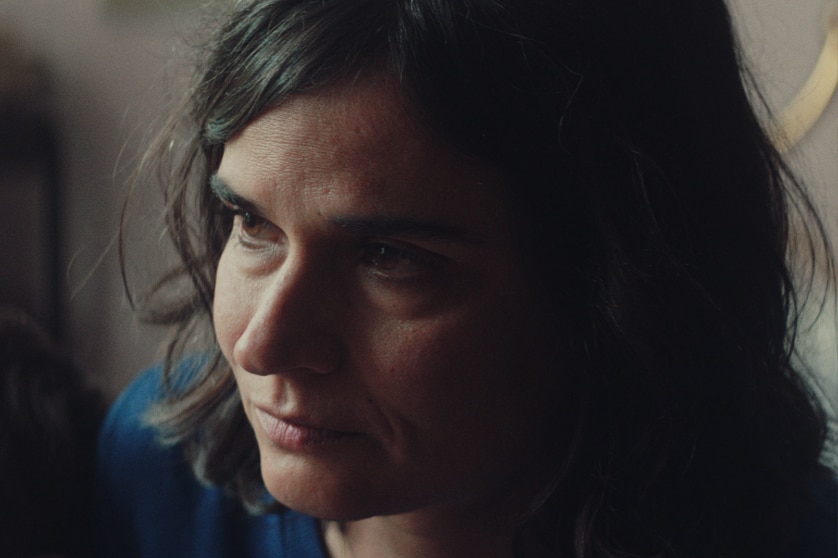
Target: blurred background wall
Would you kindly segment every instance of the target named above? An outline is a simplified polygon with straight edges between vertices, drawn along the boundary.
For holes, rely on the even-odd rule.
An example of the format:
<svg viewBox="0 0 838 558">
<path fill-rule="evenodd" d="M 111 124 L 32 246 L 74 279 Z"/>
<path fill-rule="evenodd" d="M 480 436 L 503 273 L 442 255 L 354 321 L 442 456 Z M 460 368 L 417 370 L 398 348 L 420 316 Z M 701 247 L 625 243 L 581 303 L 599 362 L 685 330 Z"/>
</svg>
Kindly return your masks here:
<svg viewBox="0 0 838 558">
<path fill-rule="evenodd" d="M 53 117 L 58 148 L 60 195 L 58 238 L 59 249 L 60 337 L 78 366 L 112 397 L 138 371 L 156 360 L 162 332 L 138 323 L 128 306 L 119 274 L 115 241 L 127 176 L 154 124 L 169 105 L 185 70 L 178 62 L 186 53 L 183 44 L 198 17 L 194 11 L 198 2 L 157 1 L 53 0 L 0 0 L 0 34 L 18 57 L 40 68 L 48 91 L 47 110 Z M 4 251 L 29 238 L 27 231 L 19 230 L 1 240 Z"/>
<path fill-rule="evenodd" d="M 838 0 L 728 0 L 747 60 L 768 105 L 775 114 L 780 113 L 802 89 L 822 51 L 830 24 L 835 25 L 838 17 Z M 819 119 L 810 130 L 787 154 L 788 161 L 807 186 L 828 231 L 834 248 L 838 248 L 838 93 L 836 91 Z M 835 298 L 824 300 L 815 293 L 807 308 L 802 326 L 803 335 L 800 341 L 802 357 L 821 383 L 823 396 L 832 410 L 833 428 L 838 436 L 838 318 Z"/>
<path fill-rule="evenodd" d="M 122 287 L 114 244 L 128 170 L 142 149 L 154 125 L 176 97 L 189 59 L 191 30 L 200 20 L 200 0 L 0 0 L 0 45 L 41 68 L 48 87 L 48 102 L 57 141 L 60 184 L 57 237 L 59 251 L 60 337 L 75 361 L 111 398 L 139 371 L 159 358 L 158 346 L 164 332 L 139 324 L 129 309 Z M 772 108 L 779 111 L 796 94 L 810 73 L 824 42 L 826 17 L 838 4 L 835 0 L 730 0 L 749 60 Z M 838 99 L 834 97 L 821 119 L 790 155 L 794 165 L 810 186 L 834 238 L 838 229 Z M 827 378 L 827 392 L 838 401 L 838 363 L 834 315 L 828 314 L 805 340 L 808 360 Z M 24 231 L 26 221 L 5 227 L 0 250 L 7 254 L 37 233 Z M 26 267 L 28 249 L 17 254 L 14 269 Z M 36 174 L 11 179 L 19 183 L 44 179 Z M 148 215 L 159 213 L 150 201 Z M 9 131 L 0 120 L 0 136 Z"/>
</svg>

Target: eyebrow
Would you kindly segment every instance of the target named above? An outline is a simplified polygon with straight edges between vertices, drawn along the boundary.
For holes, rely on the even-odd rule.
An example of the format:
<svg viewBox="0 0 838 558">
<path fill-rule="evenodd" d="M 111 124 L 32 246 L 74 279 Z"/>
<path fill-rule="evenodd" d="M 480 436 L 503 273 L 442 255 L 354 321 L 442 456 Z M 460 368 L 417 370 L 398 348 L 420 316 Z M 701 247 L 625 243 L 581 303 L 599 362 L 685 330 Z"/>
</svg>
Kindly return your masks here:
<svg viewBox="0 0 838 558">
<path fill-rule="evenodd" d="M 463 230 L 458 227 L 443 224 L 431 221 L 425 221 L 410 219 L 399 219 L 382 216 L 381 217 L 363 218 L 339 217 L 331 218 L 330 222 L 343 230 L 362 236 L 395 236 L 408 237 L 420 240 L 455 241 L 465 239 L 466 235 Z"/>
<path fill-rule="evenodd" d="M 356 217 L 337 216 L 328 220 L 331 224 L 344 231 L 361 236 L 396 236 L 407 237 L 419 240 L 452 241 L 464 240 L 467 236 L 462 228 L 432 221 L 412 219 L 393 218 L 388 216 Z M 209 180 L 211 191 L 222 201 L 246 212 L 258 215 L 265 215 L 264 210 L 254 203 L 235 193 L 217 174 L 212 174 Z"/>
</svg>

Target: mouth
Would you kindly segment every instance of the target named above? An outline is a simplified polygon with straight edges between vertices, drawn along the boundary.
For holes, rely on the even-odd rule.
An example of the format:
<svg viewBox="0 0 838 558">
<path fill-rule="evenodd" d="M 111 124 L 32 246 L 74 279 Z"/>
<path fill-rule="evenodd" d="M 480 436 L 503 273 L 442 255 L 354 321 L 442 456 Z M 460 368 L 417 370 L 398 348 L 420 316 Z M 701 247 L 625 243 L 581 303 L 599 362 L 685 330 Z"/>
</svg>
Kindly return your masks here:
<svg viewBox="0 0 838 558">
<path fill-rule="evenodd" d="M 359 433 L 334 430 L 315 425 L 304 419 L 289 417 L 278 416 L 258 406 L 253 407 L 255 417 L 266 437 L 275 445 L 288 451 L 299 452 L 309 451 L 323 447 L 351 438 L 358 437 Z"/>
</svg>

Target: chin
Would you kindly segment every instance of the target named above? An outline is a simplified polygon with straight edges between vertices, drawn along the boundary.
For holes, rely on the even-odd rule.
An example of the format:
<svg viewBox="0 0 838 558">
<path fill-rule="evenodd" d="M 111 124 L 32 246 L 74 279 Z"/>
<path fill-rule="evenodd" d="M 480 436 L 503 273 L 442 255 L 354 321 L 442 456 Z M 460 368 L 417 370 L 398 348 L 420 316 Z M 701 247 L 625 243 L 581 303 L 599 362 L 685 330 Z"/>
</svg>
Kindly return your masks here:
<svg viewBox="0 0 838 558">
<path fill-rule="evenodd" d="M 299 513 L 322 520 L 344 522 L 356 521 L 379 515 L 386 515 L 398 512 L 385 506 L 375 505 L 363 499 L 356 498 L 325 491 L 317 493 L 301 490 L 288 489 L 288 486 L 274 486 L 268 488 L 269 493 L 282 505 Z"/>
<path fill-rule="evenodd" d="M 280 469 L 262 463 L 263 481 L 268 491 L 280 504 L 297 512 L 323 520 L 342 521 L 355 521 L 378 515 L 385 515 L 402 511 L 400 507 L 381 498 L 376 487 L 364 479 L 352 478 L 329 471 L 318 471 L 310 467 L 292 467 L 286 466 Z"/>
</svg>

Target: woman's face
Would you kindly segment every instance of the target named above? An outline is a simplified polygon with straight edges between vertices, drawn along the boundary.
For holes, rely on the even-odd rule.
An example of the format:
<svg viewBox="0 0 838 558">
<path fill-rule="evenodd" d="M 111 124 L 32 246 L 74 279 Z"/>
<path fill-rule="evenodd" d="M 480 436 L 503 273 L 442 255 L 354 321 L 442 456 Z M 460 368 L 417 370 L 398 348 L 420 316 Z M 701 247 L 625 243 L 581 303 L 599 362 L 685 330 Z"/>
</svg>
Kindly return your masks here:
<svg viewBox="0 0 838 558">
<path fill-rule="evenodd" d="M 345 520 L 460 504 L 473 505 L 504 497 L 529 474 L 548 428 L 547 406 L 554 396 L 538 325 L 539 308 L 513 237 L 497 173 L 464 157 L 421 126 L 395 85 L 369 81 L 321 94 L 300 96 L 263 114 L 228 142 L 212 188 L 237 216 L 218 266 L 214 318 L 218 342 L 234 373 L 246 413 L 258 441 L 263 479 L 272 495 L 287 506 L 318 517 Z"/>
</svg>

